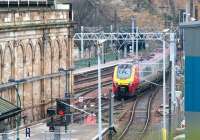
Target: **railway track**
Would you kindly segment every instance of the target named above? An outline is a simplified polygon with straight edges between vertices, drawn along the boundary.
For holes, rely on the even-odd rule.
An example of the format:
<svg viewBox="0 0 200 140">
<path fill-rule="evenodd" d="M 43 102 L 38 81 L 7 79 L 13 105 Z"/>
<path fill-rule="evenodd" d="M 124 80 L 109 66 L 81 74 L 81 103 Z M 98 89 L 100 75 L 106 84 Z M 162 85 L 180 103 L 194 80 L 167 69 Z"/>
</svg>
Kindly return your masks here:
<svg viewBox="0 0 200 140">
<path fill-rule="evenodd" d="M 74 97 L 77 98 L 81 96 L 83 96 L 96 90 L 97 90 L 98 86 L 97 83 L 89 86 L 83 87 L 85 88 L 80 88 L 75 90 L 75 94 Z M 101 83 L 102 85 L 102 87 L 104 87 L 112 85 L 112 81 L 110 80 L 106 81 L 105 81 Z"/>
<path fill-rule="evenodd" d="M 74 98 L 77 99 L 81 96 L 84 96 L 91 93 L 96 92 L 94 91 L 98 89 L 98 71 L 97 70 L 91 71 L 76 75 L 75 74 L 74 81 L 75 88 L 74 91 Z M 113 67 L 115 66 L 110 66 L 112 67 L 109 67 L 101 69 L 102 87 L 106 87 L 112 85 L 112 81 L 111 78 L 113 74 Z M 84 99 L 84 106 L 87 106 L 87 109 L 84 110 L 91 113 L 91 110 L 95 111 L 92 113 L 97 113 L 97 108 L 91 108 L 90 105 L 92 104 L 95 106 L 97 106 L 97 97 L 96 96 L 92 97 Z M 78 113 L 74 116 L 74 121 L 77 122 L 78 122 L 84 119 L 85 115 L 83 113 L 79 112 L 80 113 L 76 112 Z M 109 99 L 102 99 L 102 110 L 103 112 L 107 110 L 108 110 Z M 83 104 L 79 103 L 75 103 L 78 108 L 83 108 Z M 117 106 L 119 103 L 116 105 Z"/>
<path fill-rule="evenodd" d="M 90 71 L 90 72 L 77 75 L 76 74 L 74 80 L 75 80 L 74 84 L 76 85 L 84 83 L 85 81 L 90 82 L 92 82 L 98 79 L 98 73 L 97 73 L 98 71 L 96 70 L 94 71 Z M 105 68 L 101 70 L 101 78 L 105 78 L 112 75 L 113 73 L 113 66 L 107 68 Z"/>
<path fill-rule="evenodd" d="M 97 98 L 91 98 L 93 99 L 88 99 L 84 101 L 84 105 L 87 105 L 88 108 L 85 111 L 89 112 L 90 112 L 90 114 L 93 109 L 93 113 L 97 114 L 98 112 L 98 105 Z M 102 98 L 102 112 L 104 115 L 108 113 L 109 107 L 109 98 Z M 74 120 L 75 122 L 79 122 L 79 121 L 83 120 L 86 115 L 83 114 L 85 113 L 80 113 L 82 112 L 78 113 L 74 116 Z M 115 101 L 113 107 L 116 108 L 122 105 L 122 102 L 120 101 Z M 102 119 L 104 122 L 108 122 L 108 118 L 103 117 Z M 95 107 L 94 108 L 90 108 L 90 106 L 92 103 Z"/>
<path fill-rule="evenodd" d="M 153 100 L 153 99 L 158 92 L 159 90 L 159 88 L 154 88 L 154 90 L 152 90 L 148 93 L 143 95 L 140 95 L 133 103 L 131 109 L 131 111 L 128 123 L 127 124 L 123 130 L 121 134 L 118 138 L 118 140 L 121 140 L 125 138 L 125 135 L 127 139 L 132 138 L 133 140 L 133 137 L 138 140 L 141 140 L 147 129 L 150 121 L 151 107 Z"/>
<path fill-rule="evenodd" d="M 98 88 L 98 76 L 97 71 L 92 71 L 90 72 L 78 75 L 75 75 L 75 81 L 74 83 L 75 87 L 74 92 L 75 98 L 77 98 L 81 96 L 83 96 L 94 91 Z M 101 70 L 102 74 L 101 76 L 102 80 L 102 87 L 110 86 L 112 84 L 112 80 L 111 78 L 113 74 L 113 66 L 111 67 L 105 68 Z"/>
</svg>

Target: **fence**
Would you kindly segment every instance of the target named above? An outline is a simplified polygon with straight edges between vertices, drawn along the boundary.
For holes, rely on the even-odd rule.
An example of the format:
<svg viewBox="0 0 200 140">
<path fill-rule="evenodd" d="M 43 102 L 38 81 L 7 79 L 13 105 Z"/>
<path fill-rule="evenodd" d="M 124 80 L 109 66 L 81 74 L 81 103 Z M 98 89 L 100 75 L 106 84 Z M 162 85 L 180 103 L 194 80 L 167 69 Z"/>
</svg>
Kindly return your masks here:
<svg viewBox="0 0 200 140">
<path fill-rule="evenodd" d="M 83 59 L 75 61 L 75 68 L 79 68 L 88 67 L 95 65 L 97 65 L 97 57 L 91 57 L 93 58 Z M 103 64 L 105 59 L 105 62 L 107 62 L 119 59 L 118 56 L 118 54 L 110 53 L 104 55 L 104 60 L 102 60 L 102 62 Z M 122 56 L 122 54 L 120 54 L 120 59 Z"/>
<path fill-rule="evenodd" d="M 104 61 L 102 55 L 101 57 L 101 62 L 102 64 L 108 62 L 121 59 L 128 58 L 129 56 L 129 59 L 132 55 L 132 53 L 130 52 L 126 54 L 126 58 L 124 55 L 124 52 L 120 51 L 117 53 L 108 53 L 104 54 Z M 77 69 L 81 68 L 93 66 L 98 64 L 97 63 L 98 61 L 97 62 L 98 57 L 96 56 L 94 57 L 84 59 L 76 60 L 75 63 L 75 68 Z M 141 50 L 140 53 L 149 53 L 150 50 L 148 49 L 146 50 Z M 141 56 L 140 54 L 139 56 Z"/>
</svg>

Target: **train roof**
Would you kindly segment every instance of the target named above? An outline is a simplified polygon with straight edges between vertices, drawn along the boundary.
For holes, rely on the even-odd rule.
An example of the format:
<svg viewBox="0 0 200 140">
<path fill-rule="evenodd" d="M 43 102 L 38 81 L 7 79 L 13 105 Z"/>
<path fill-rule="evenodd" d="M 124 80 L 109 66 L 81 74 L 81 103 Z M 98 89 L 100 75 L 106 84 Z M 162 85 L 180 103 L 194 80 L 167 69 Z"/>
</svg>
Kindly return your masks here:
<svg viewBox="0 0 200 140">
<path fill-rule="evenodd" d="M 117 66 L 120 65 L 132 65 L 134 64 L 130 62 L 126 62 L 124 63 L 118 63 Z"/>
</svg>

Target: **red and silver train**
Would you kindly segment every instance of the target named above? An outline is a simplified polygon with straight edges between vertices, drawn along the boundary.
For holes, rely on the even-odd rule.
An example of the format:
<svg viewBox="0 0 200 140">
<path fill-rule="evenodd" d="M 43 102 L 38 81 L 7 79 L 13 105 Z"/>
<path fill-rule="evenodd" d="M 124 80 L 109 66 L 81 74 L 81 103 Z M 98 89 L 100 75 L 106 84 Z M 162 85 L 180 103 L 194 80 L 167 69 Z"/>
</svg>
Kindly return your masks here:
<svg viewBox="0 0 200 140">
<path fill-rule="evenodd" d="M 163 69 L 163 53 L 162 49 L 158 48 L 153 51 L 155 53 L 150 54 L 149 56 L 145 57 L 138 62 L 137 64 L 129 63 L 118 64 L 114 69 L 113 80 L 112 90 L 115 95 L 118 99 L 121 98 L 132 96 L 136 94 L 136 90 L 140 88 L 140 89 L 146 87 L 152 83 L 154 81 L 160 78 L 161 78 Z M 169 66 L 169 49 L 166 49 L 166 70 Z"/>
</svg>

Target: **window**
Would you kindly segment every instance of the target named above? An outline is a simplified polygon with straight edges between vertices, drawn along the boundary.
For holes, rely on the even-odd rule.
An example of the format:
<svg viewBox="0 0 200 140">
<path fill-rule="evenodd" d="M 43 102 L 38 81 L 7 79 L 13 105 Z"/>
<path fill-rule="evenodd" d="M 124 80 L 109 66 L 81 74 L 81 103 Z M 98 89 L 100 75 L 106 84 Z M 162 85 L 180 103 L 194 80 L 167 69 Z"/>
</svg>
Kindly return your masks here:
<svg viewBox="0 0 200 140">
<path fill-rule="evenodd" d="M 120 64 L 122 65 L 118 65 L 117 77 L 120 79 L 126 79 L 132 76 L 131 75 L 132 71 L 131 73 L 132 69 L 131 70 L 132 66 L 133 65 L 127 64 Z"/>
<path fill-rule="evenodd" d="M 152 72 L 152 71 L 151 67 L 146 67 L 143 72 L 143 76 L 146 76 L 151 74 Z"/>
</svg>

